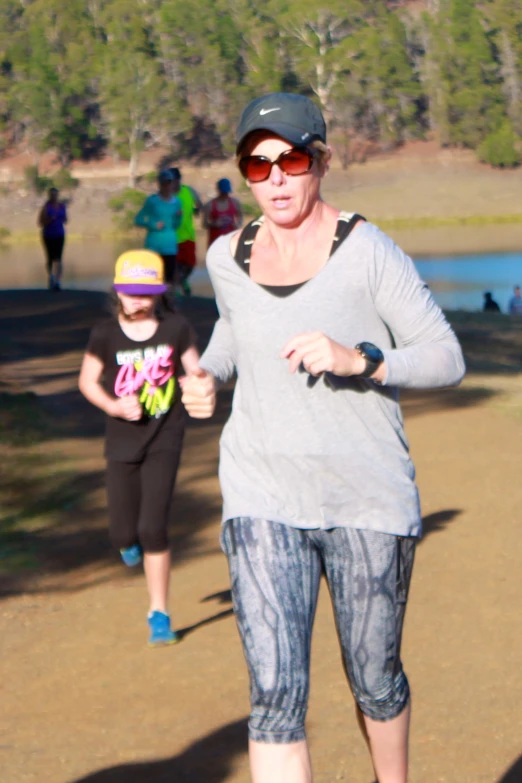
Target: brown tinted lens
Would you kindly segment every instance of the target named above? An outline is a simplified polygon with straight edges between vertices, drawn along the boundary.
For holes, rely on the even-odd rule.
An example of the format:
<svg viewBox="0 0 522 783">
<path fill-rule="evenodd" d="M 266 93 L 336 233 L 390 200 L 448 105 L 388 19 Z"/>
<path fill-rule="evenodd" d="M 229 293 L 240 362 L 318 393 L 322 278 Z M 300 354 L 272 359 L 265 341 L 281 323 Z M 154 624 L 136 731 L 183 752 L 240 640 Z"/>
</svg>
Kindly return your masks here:
<svg viewBox="0 0 522 783">
<path fill-rule="evenodd" d="M 284 173 L 291 176 L 297 176 L 308 172 L 311 168 L 313 160 L 313 154 L 307 149 L 294 148 L 282 154 L 278 160 L 278 164 Z"/>
<path fill-rule="evenodd" d="M 260 182 L 266 180 L 270 174 L 272 165 L 270 160 L 261 156 L 246 156 L 240 160 L 239 167 L 243 176 L 251 182 Z"/>
</svg>

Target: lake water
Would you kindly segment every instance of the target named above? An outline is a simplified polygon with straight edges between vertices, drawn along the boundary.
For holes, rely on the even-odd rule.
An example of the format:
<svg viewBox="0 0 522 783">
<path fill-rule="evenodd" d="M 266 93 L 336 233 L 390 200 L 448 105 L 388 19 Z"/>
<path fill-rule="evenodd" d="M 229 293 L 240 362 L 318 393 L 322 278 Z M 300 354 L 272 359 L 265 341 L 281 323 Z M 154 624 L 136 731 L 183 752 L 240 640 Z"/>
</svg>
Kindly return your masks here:
<svg viewBox="0 0 522 783">
<path fill-rule="evenodd" d="M 415 262 L 421 276 L 430 287 L 436 300 L 445 309 L 481 310 L 484 290 L 490 290 L 504 313 L 515 284 L 522 284 L 522 251 L 514 253 L 481 254 L 423 258 L 416 258 Z M 64 255 L 64 273 L 63 284 L 65 288 L 97 290 L 109 290 L 114 260 L 121 251 L 133 246 L 134 242 L 116 242 L 93 240 L 81 242 L 68 242 Z M 28 245 L 0 246 L 0 288 L 44 288 L 47 283 L 42 250 L 38 243 Z M 197 268 L 191 278 L 194 295 L 212 296 L 212 291 L 205 268 Z"/>
</svg>

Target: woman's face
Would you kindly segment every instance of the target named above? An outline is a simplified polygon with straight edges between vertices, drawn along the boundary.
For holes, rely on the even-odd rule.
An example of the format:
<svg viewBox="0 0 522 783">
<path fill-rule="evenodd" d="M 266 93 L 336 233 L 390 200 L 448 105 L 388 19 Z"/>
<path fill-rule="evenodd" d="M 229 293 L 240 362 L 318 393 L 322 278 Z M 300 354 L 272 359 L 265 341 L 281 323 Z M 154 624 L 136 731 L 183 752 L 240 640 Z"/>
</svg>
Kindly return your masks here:
<svg viewBox="0 0 522 783">
<path fill-rule="evenodd" d="M 167 199 L 171 198 L 174 194 L 174 185 L 173 181 L 166 180 L 159 180 L 159 191 L 162 198 Z"/>
<path fill-rule="evenodd" d="M 118 297 L 121 303 L 124 314 L 129 320 L 142 320 L 152 316 L 154 311 L 155 301 L 155 296 L 139 295 L 130 295 L 118 292 Z"/>
<path fill-rule="evenodd" d="M 267 180 L 259 183 L 248 183 L 257 202 L 265 215 L 278 225 L 290 227 L 299 224 L 310 213 L 320 196 L 320 186 L 326 167 L 315 158 L 310 171 L 305 174 L 297 176 L 291 176 L 286 174 L 276 165 L 272 167 L 271 172 Z M 277 136 L 268 136 L 258 141 L 252 148 L 246 150 L 244 154 L 257 155 L 276 160 L 281 153 L 291 149 L 293 145 Z"/>
</svg>

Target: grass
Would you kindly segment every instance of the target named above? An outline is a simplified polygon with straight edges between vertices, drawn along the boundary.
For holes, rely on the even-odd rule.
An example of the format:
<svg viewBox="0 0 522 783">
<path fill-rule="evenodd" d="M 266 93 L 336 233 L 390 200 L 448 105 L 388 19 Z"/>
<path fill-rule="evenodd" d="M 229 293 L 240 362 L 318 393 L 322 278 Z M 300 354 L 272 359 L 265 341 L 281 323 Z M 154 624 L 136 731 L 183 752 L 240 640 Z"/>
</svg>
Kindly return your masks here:
<svg viewBox="0 0 522 783">
<path fill-rule="evenodd" d="M 30 393 L 10 393 L 0 392 L 0 444 L 3 456 L 0 466 L 0 574 L 8 575 L 21 568 L 36 568 L 39 564 L 38 552 L 36 546 L 37 538 L 29 534 L 59 523 L 64 511 L 71 509 L 79 500 L 80 494 L 74 482 L 75 474 L 68 468 L 62 467 L 66 463 L 62 456 L 42 449 L 42 443 L 52 435 L 53 423 L 37 395 Z"/>
</svg>

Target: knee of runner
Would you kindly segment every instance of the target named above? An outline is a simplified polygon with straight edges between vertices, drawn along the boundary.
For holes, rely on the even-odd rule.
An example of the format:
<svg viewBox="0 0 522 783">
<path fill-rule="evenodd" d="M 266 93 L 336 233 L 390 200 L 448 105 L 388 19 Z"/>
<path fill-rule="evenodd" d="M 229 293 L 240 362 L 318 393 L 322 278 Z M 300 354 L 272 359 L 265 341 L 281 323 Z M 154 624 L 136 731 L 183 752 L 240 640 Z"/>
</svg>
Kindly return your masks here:
<svg viewBox="0 0 522 783">
<path fill-rule="evenodd" d="M 406 706 L 410 697 L 410 691 L 408 681 L 402 670 L 393 677 L 386 675 L 380 683 L 374 682 L 371 688 L 352 686 L 356 701 L 361 711 L 365 716 L 378 721 L 388 721 L 398 716 Z"/>
<path fill-rule="evenodd" d="M 159 529 L 144 529 L 140 527 L 138 530 L 138 535 L 141 546 L 144 552 L 149 553 L 158 553 L 163 552 L 168 549 L 168 537 L 166 527 Z"/>
<path fill-rule="evenodd" d="M 278 692 L 264 693 L 262 699 L 257 698 L 257 703 L 253 704 L 249 722 L 249 736 L 252 741 L 274 744 L 287 744 L 305 739 L 305 722 L 307 705 L 300 702 L 294 702 L 288 693 L 281 703 L 281 694 Z"/>
<path fill-rule="evenodd" d="M 137 543 L 135 532 L 129 531 L 128 532 L 109 529 L 109 536 L 112 546 L 117 550 L 127 549 Z"/>
</svg>

